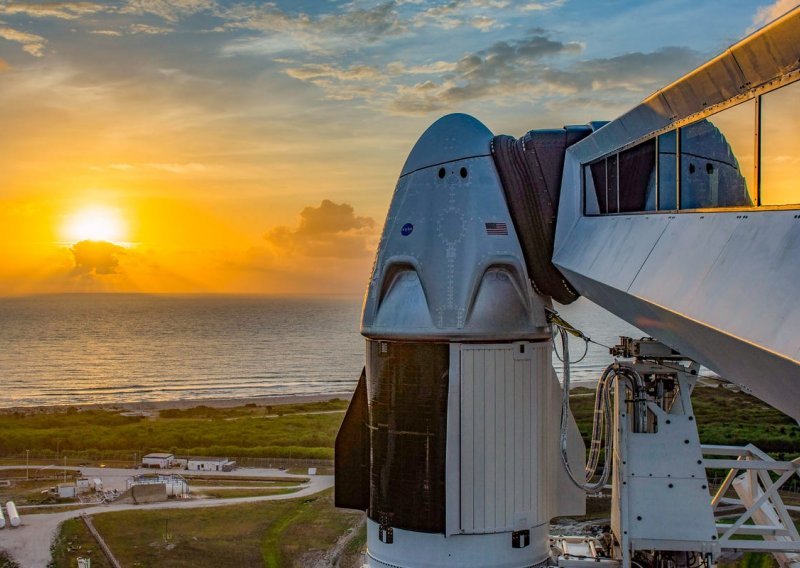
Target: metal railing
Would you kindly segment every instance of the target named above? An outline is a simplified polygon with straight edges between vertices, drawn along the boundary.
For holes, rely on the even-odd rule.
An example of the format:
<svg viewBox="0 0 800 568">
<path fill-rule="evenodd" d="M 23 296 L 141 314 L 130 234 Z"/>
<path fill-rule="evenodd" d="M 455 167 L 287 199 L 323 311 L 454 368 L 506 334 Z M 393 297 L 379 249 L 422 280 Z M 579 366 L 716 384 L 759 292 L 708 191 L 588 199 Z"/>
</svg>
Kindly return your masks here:
<svg viewBox="0 0 800 568">
<path fill-rule="evenodd" d="M 772 552 L 780 566 L 787 566 L 800 561 L 800 535 L 789 513 L 790 509 L 800 511 L 800 507 L 786 506 L 778 492 L 788 481 L 796 476 L 800 477 L 800 458 L 790 461 L 778 461 L 751 444 L 743 447 L 711 445 L 702 445 L 704 457 L 704 465 L 706 469 L 727 469 L 728 473 L 722 480 L 711 502 L 717 522 L 718 542 L 723 549 Z M 760 537 L 764 540 L 746 540 L 754 536 Z M 726 496 L 732 489 L 736 497 Z"/>
</svg>

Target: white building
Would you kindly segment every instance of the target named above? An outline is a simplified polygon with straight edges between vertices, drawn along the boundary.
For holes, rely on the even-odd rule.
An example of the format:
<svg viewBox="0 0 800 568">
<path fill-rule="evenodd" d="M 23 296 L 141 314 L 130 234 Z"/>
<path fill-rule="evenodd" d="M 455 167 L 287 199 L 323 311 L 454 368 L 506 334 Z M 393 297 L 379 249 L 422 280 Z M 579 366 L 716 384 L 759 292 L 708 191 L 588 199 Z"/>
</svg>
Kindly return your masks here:
<svg viewBox="0 0 800 568">
<path fill-rule="evenodd" d="M 197 471 L 232 471 L 236 466 L 236 462 L 224 457 L 190 457 L 187 462 L 187 469 Z"/>
<path fill-rule="evenodd" d="M 74 484 L 59 484 L 57 487 L 57 491 L 59 498 L 73 498 L 77 496 L 77 486 Z"/>
<path fill-rule="evenodd" d="M 149 468 L 155 468 L 164 469 L 172 467 L 173 462 L 175 458 L 173 454 L 169 453 L 152 453 L 144 456 L 142 460 L 142 467 Z"/>
<path fill-rule="evenodd" d="M 187 480 L 178 474 L 146 474 L 136 476 L 126 481 L 126 485 L 128 489 L 135 485 L 164 485 L 165 487 L 167 496 L 183 497 L 187 497 L 189 493 L 189 488 Z"/>
</svg>

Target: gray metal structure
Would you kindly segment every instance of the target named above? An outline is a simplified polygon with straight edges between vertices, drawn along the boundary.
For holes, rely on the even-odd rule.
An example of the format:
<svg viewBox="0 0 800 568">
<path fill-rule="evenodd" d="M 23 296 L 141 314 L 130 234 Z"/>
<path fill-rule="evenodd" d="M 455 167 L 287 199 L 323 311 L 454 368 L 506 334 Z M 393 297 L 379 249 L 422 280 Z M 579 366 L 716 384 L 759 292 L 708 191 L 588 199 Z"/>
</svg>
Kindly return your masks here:
<svg viewBox="0 0 800 568">
<path fill-rule="evenodd" d="M 773 551 L 782 567 L 797 566 L 800 540 L 777 490 L 800 469 L 800 460 L 778 462 L 754 448 L 701 447 L 690 398 L 701 363 L 800 421 L 800 189 L 793 188 L 785 204 L 762 206 L 762 98 L 782 88 L 800 93 L 800 8 L 795 9 L 611 122 L 529 133 L 519 140 L 493 136 L 478 120 L 463 114 L 448 115 L 432 125 L 414 146 L 401 172 L 385 224 L 364 303 L 361 332 L 367 339 L 366 365 L 336 443 L 337 505 L 368 511 L 368 565 L 373 567 L 526 566 L 548 563 L 571 568 L 588 564 L 672 567 L 712 566 L 726 550 Z M 551 296 L 572 299 L 579 293 L 653 336 L 654 340 L 626 341 L 617 350 L 618 359 L 598 381 L 592 441 L 583 478 L 584 448 L 552 366 L 553 333 L 568 330 L 553 310 Z M 613 523 L 604 543 L 570 537 L 548 538 L 547 525 L 552 516 L 581 513 L 584 493 L 611 475 Z M 752 174 L 738 140 L 728 139 L 720 112 L 753 102 Z M 706 468 L 731 467 L 723 492 L 711 497 Z M 740 496 L 729 505 L 743 509 L 732 525 L 719 522 L 727 488 Z M 742 534 L 765 536 L 757 546 L 734 538 Z M 607 462 L 598 471 L 602 446 Z"/>
<path fill-rule="evenodd" d="M 630 147 L 644 139 L 706 117 L 718 111 L 797 80 L 800 75 L 800 8 L 738 43 L 718 57 L 649 97 L 644 102 L 567 150 L 564 171 L 553 262 L 582 295 L 728 379 L 747 387 L 753 394 L 800 421 L 800 275 L 800 223 L 797 218 L 797 206 L 636 213 L 589 217 L 583 213 L 582 165 L 610 152 Z"/>
</svg>

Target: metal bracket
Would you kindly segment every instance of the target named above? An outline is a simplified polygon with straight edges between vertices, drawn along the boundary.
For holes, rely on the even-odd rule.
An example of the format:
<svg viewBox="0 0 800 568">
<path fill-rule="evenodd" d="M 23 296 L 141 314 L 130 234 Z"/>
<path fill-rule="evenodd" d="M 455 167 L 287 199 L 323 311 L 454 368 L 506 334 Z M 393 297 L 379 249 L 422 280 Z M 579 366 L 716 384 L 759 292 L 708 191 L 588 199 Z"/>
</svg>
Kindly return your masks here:
<svg viewBox="0 0 800 568">
<path fill-rule="evenodd" d="M 378 536 L 380 541 L 386 544 L 393 544 L 393 528 L 389 524 L 389 515 L 382 513 L 379 517 L 379 523 Z"/>
<path fill-rule="evenodd" d="M 379 531 L 378 535 L 380 541 L 386 544 L 393 544 L 393 527 L 388 527 L 384 525 L 379 525 Z"/>
<path fill-rule="evenodd" d="M 524 548 L 530 545 L 530 530 L 521 530 L 512 532 L 512 548 Z"/>
</svg>

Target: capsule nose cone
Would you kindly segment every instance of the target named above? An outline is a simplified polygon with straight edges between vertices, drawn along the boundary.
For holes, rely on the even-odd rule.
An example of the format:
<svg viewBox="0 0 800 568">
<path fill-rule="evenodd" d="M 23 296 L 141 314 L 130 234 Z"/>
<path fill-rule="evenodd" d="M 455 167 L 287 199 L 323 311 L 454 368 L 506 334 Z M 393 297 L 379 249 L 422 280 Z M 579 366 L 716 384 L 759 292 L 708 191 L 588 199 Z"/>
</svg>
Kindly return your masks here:
<svg viewBox="0 0 800 568">
<path fill-rule="evenodd" d="M 472 157 L 490 155 L 490 144 L 494 134 L 482 123 L 470 115 L 457 113 L 444 116 L 431 125 L 421 136 L 409 154 L 401 173 L 401 177 L 417 170 L 439 164 Z"/>
</svg>

